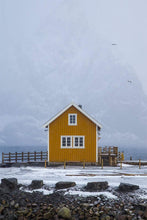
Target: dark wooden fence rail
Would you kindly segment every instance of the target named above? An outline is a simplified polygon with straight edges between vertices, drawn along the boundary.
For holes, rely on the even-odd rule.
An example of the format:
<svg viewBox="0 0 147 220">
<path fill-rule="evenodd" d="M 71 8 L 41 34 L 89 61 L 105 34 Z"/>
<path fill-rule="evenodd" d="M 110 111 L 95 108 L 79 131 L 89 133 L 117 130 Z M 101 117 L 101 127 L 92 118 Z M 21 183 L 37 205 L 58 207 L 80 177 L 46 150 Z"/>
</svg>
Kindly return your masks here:
<svg viewBox="0 0 147 220">
<path fill-rule="evenodd" d="M 10 163 L 25 162 L 32 162 L 43 161 L 47 160 L 48 156 L 48 152 L 44 152 L 42 151 L 40 152 L 25 152 L 17 153 L 19 152 L 12 153 L 8 152 L 10 153 L 2 153 L 2 163 Z"/>
</svg>

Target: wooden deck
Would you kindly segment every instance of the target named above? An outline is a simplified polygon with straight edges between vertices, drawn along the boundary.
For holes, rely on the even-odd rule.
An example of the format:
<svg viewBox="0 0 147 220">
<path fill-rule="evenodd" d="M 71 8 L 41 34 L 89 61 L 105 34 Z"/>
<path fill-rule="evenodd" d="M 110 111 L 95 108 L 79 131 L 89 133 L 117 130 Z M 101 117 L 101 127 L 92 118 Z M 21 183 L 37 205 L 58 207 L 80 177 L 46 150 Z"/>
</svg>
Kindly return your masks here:
<svg viewBox="0 0 147 220">
<path fill-rule="evenodd" d="M 114 147 L 109 146 L 111 147 L 107 147 L 107 146 L 103 148 L 102 147 L 98 147 L 98 165 L 102 165 L 102 162 L 104 166 L 117 166 L 118 156 L 119 155 L 118 152 L 118 147 L 112 146 Z"/>
</svg>

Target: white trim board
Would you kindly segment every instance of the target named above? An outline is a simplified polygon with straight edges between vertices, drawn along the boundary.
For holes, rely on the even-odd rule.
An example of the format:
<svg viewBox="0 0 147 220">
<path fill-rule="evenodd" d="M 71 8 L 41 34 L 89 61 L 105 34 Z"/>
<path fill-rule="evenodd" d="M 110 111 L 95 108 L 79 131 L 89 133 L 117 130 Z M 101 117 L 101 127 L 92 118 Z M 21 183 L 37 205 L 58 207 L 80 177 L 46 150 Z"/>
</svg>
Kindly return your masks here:
<svg viewBox="0 0 147 220">
<path fill-rule="evenodd" d="M 49 124 L 48 127 L 48 163 L 49 161 L 49 155 L 50 151 L 49 146 Z"/>
<path fill-rule="evenodd" d="M 96 162 L 98 162 L 98 127 L 96 125 Z"/>
<path fill-rule="evenodd" d="M 68 109 L 72 106 L 73 106 L 78 110 L 89 119 L 101 129 L 102 127 L 102 125 L 94 119 L 84 111 L 83 111 L 82 107 L 81 109 L 78 105 L 71 103 L 73 104 L 70 104 L 67 106 L 61 111 L 52 118 L 46 122 L 43 126 L 44 127 L 48 127 L 51 122 L 52 122 L 57 118 Z"/>
</svg>

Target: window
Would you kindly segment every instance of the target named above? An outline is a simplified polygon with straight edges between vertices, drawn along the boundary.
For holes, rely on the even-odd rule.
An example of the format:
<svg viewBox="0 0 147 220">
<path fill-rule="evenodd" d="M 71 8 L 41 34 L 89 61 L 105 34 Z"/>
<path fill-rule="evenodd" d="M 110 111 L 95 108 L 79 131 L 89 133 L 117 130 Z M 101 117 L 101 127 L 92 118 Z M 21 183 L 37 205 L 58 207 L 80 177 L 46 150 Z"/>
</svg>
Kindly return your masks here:
<svg viewBox="0 0 147 220">
<path fill-rule="evenodd" d="M 77 148 L 84 148 L 84 136 L 74 136 L 73 138 L 73 142 L 74 146 L 72 147 Z"/>
<path fill-rule="evenodd" d="M 84 148 L 85 146 L 85 137 L 83 136 L 61 136 L 61 148 Z"/>
<path fill-rule="evenodd" d="M 61 136 L 61 148 L 71 148 L 72 146 L 72 137 L 70 136 Z"/>
<path fill-rule="evenodd" d="M 68 114 L 68 125 L 77 125 L 77 114 Z"/>
</svg>

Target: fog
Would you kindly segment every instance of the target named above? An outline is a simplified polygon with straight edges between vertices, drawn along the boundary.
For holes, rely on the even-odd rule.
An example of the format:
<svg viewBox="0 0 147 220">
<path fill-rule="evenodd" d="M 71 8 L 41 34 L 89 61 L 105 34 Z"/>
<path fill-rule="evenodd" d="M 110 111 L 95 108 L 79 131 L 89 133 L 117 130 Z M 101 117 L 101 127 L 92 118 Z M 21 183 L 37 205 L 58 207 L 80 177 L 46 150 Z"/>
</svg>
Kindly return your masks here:
<svg viewBox="0 0 147 220">
<path fill-rule="evenodd" d="M 42 127 L 43 123 L 46 121 L 67 105 L 72 102 L 83 105 L 83 109 L 98 120 L 103 125 L 100 144 L 125 146 L 146 148 L 147 139 L 146 135 L 147 131 L 147 92 L 145 84 L 146 77 L 146 70 L 147 34 L 146 25 L 147 21 L 146 8 L 147 4 L 146 1 L 139 2 L 135 1 L 111 1 L 111 3 L 107 1 L 62 1 L 4 1 L 0 1 L 0 24 L 1 28 L 0 43 L 1 52 L 0 59 L 0 145 L 42 145 L 46 144 L 46 135 Z"/>
</svg>

